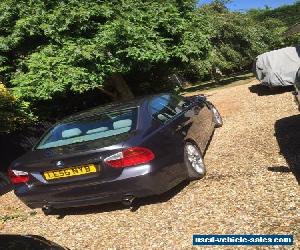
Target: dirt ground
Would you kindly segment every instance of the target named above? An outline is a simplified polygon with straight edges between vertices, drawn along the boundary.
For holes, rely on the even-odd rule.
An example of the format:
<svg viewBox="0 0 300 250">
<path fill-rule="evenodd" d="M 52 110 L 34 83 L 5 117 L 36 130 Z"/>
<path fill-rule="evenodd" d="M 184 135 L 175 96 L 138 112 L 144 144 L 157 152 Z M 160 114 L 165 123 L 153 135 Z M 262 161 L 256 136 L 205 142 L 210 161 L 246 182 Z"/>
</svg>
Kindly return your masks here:
<svg viewBox="0 0 300 250">
<path fill-rule="evenodd" d="M 147 248 L 180 249 L 192 249 L 192 234 L 293 234 L 295 242 L 294 246 L 287 249 L 300 249 L 300 208 L 299 183 L 300 153 L 300 114 L 295 105 L 290 92 L 268 91 L 257 86 L 255 80 L 251 83 L 207 92 L 209 98 L 220 110 L 224 119 L 224 126 L 216 131 L 205 156 L 208 173 L 204 179 L 190 183 L 184 183 L 162 196 L 143 199 L 134 212 L 115 204 L 62 211 L 60 215 L 44 216 L 40 210 L 32 211 L 22 204 L 11 192 L 0 197 L 0 233 L 8 233 L 37 234 L 71 249 L 122 249 L 126 248 L 137 249 Z"/>
</svg>

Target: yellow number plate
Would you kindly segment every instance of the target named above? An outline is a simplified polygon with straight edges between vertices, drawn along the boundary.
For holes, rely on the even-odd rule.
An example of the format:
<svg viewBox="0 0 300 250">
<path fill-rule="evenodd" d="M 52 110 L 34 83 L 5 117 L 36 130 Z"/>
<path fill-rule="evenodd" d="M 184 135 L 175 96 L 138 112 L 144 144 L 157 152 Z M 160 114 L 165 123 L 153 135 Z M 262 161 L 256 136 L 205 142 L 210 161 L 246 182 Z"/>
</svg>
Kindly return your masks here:
<svg viewBox="0 0 300 250">
<path fill-rule="evenodd" d="M 84 175 L 97 172 L 97 169 L 95 165 L 93 164 L 88 164 L 86 165 L 76 166 L 68 168 L 60 169 L 49 171 L 44 172 L 44 178 L 47 180 L 57 179 L 70 177 L 75 176 Z"/>
</svg>

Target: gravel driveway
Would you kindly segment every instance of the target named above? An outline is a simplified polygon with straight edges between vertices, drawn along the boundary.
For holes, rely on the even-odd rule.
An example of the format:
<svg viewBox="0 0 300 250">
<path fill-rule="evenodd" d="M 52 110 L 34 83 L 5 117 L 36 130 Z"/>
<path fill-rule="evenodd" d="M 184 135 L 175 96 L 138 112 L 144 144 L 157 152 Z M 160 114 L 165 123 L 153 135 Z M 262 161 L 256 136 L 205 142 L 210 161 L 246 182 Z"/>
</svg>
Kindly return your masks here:
<svg viewBox="0 0 300 250">
<path fill-rule="evenodd" d="M 120 249 L 163 248 L 168 249 L 181 248 L 192 249 L 192 234 L 293 234 L 296 242 L 292 249 L 300 249 L 300 206 L 299 185 L 295 176 L 299 174 L 300 158 L 300 116 L 293 101 L 291 93 L 268 94 L 255 87 L 256 81 L 244 85 L 208 91 L 210 98 L 220 110 L 224 118 L 224 126 L 216 131 L 205 158 L 208 172 L 204 179 L 189 184 L 184 183 L 170 192 L 160 197 L 143 199 L 135 211 L 124 209 L 119 205 L 109 205 L 78 209 L 64 210 L 64 214 L 45 217 L 40 210 L 32 211 L 22 204 L 11 192 L 0 197 L 0 233 L 37 234 L 71 249 Z"/>
</svg>

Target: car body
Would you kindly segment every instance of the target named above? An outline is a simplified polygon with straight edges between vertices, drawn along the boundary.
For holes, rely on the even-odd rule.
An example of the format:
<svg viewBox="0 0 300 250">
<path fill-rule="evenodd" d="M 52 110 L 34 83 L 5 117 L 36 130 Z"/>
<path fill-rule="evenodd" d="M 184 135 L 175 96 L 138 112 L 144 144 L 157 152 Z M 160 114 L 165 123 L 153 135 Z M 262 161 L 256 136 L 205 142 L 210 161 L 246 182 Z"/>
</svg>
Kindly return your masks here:
<svg viewBox="0 0 300 250">
<path fill-rule="evenodd" d="M 300 59 L 299 55 L 300 47 L 298 46 L 292 46 L 266 52 L 256 57 L 254 64 L 254 73 L 257 79 L 264 85 L 270 88 L 283 87 L 293 86 L 295 79 L 295 73 L 298 69 L 300 65 Z"/>
<path fill-rule="evenodd" d="M 295 91 L 293 92 L 294 98 L 295 101 L 298 107 L 298 108 L 300 112 L 300 95 L 299 90 L 300 92 L 300 67 L 298 71 L 297 70 L 296 78 L 294 86 L 295 87 Z"/>
<path fill-rule="evenodd" d="M 99 107 L 69 117 L 55 125 L 46 133 L 32 150 L 13 162 L 9 171 L 9 175 L 14 187 L 15 194 L 30 208 L 44 208 L 44 212 L 54 208 L 73 207 L 106 203 L 120 201 L 130 204 L 134 198 L 160 194 L 172 188 L 187 178 L 194 179 L 201 178 L 205 174 L 202 158 L 216 126 L 222 126 L 221 118 L 215 107 L 202 96 L 197 96 L 186 98 L 168 93 L 164 93 Z M 188 170 L 192 163 L 200 169 L 197 174 L 192 168 Z"/>
</svg>

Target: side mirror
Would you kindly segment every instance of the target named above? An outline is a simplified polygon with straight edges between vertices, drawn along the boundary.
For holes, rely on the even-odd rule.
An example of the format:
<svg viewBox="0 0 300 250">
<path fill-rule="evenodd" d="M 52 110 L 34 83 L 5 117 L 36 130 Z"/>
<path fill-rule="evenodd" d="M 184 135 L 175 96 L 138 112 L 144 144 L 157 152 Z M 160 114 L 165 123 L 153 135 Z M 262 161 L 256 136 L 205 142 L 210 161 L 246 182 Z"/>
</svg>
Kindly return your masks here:
<svg viewBox="0 0 300 250">
<path fill-rule="evenodd" d="M 191 104 L 191 101 L 187 100 L 185 100 L 185 102 L 181 105 L 182 109 L 185 109 L 191 106 L 192 102 Z"/>
<path fill-rule="evenodd" d="M 206 96 L 202 95 L 198 95 L 194 98 L 199 102 L 202 102 L 207 100 Z"/>
</svg>

